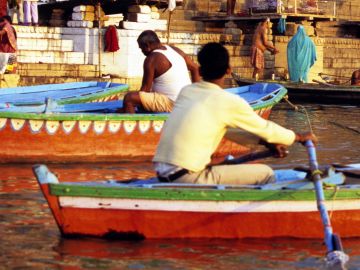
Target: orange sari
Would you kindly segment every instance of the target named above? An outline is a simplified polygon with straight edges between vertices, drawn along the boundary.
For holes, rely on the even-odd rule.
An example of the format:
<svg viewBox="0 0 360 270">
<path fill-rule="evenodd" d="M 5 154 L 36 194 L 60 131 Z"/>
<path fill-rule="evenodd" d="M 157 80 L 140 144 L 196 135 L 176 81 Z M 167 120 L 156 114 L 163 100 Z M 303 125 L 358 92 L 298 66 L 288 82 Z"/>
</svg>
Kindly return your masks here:
<svg viewBox="0 0 360 270">
<path fill-rule="evenodd" d="M 16 53 L 17 49 L 16 40 L 16 34 L 15 30 L 12 26 L 12 25 L 7 22 L 5 22 L 1 24 L 2 28 L 0 31 L 0 53 L 4 55 L 1 57 L 2 61 L 1 66 L 1 73 L 16 73 L 17 71 L 17 60 Z"/>
</svg>

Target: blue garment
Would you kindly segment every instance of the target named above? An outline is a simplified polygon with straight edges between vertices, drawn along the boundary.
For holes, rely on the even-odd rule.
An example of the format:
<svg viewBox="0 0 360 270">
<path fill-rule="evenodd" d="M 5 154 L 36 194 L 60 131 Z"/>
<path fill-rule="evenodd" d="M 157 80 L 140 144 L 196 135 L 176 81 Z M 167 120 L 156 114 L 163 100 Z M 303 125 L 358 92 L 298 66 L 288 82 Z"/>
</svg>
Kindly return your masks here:
<svg viewBox="0 0 360 270">
<path fill-rule="evenodd" d="M 286 19 L 284 18 L 280 18 L 277 26 L 277 29 L 279 33 L 284 34 L 286 31 Z"/>
<path fill-rule="evenodd" d="M 296 82 L 302 81 L 304 82 L 308 82 L 308 74 L 309 70 L 314 64 L 317 59 L 316 51 L 316 47 L 313 41 L 309 38 L 305 32 L 304 27 L 300 25 L 297 30 L 296 34 L 289 42 L 287 48 L 287 57 L 290 80 Z"/>
</svg>

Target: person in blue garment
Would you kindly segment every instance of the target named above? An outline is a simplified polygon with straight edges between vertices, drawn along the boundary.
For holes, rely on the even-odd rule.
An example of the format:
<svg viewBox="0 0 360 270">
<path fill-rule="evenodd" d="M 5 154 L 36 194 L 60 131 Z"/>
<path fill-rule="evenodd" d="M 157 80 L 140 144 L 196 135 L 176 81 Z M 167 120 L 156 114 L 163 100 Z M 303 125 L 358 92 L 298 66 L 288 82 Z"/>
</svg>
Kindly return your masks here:
<svg viewBox="0 0 360 270">
<path fill-rule="evenodd" d="M 306 33 L 304 27 L 300 24 L 295 35 L 289 42 L 287 48 L 287 57 L 290 80 L 296 82 L 308 82 L 308 74 L 310 69 L 314 64 L 317 59 L 316 48 L 314 43 Z"/>
</svg>

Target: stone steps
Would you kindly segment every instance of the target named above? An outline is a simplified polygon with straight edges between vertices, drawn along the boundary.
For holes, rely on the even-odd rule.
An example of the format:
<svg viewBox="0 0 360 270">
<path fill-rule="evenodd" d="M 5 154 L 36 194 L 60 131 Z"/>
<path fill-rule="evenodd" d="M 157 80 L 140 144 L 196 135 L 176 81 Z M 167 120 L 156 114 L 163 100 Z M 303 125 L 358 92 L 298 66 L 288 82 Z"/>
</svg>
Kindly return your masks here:
<svg viewBox="0 0 360 270">
<path fill-rule="evenodd" d="M 67 81 L 64 78 L 70 78 L 74 80 L 78 80 L 100 76 L 97 65 L 98 58 L 96 50 L 98 37 L 96 28 L 75 28 L 15 26 L 18 36 L 18 46 L 19 50 L 18 54 L 19 70 L 23 83 L 44 83 L 45 76 L 51 83 Z M 197 1 L 187 1 L 186 7 L 177 7 L 173 13 L 171 19 L 171 33 L 169 42 L 181 48 L 196 61 L 196 55 L 201 46 L 211 41 L 215 42 L 219 42 L 225 39 L 231 40 L 232 35 L 225 35 L 220 32 L 205 31 L 204 23 L 190 20 L 193 16 L 197 15 L 197 10 L 203 8 L 204 4 Z M 115 74 L 128 74 L 116 80 L 121 80 L 125 83 L 129 82 L 136 87 L 140 87 L 142 80 L 138 76 L 142 60 L 137 45 L 135 49 L 136 40 L 141 31 L 118 30 L 119 38 L 120 54 L 116 54 L 103 53 L 103 61 L 115 63 L 119 61 L 124 61 L 125 66 L 114 69 L 108 67 L 106 72 L 102 67 L 102 73 L 112 72 L 113 69 Z M 233 49 L 235 62 L 238 61 L 243 68 L 247 66 L 245 58 L 247 47 L 243 48 L 238 47 Z M 162 42 L 167 42 L 167 35 L 166 31 L 157 31 Z M 168 12 L 165 12 L 160 14 L 162 19 L 168 19 Z M 190 8 L 192 4 L 195 8 Z"/>
<path fill-rule="evenodd" d="M 19 50 L 17 58 L 18 62 L 25 63 L 40 63 L 40 64 L 44 63 L 67 64 L 87 64 L 87 60 L 85 58 L 85 53 L 80 52 L 76 52 L 64 51 L 66 52 L 58 51 L 50 51 L 44 50 L 46 51 L 32 50 Z"/>
<path fill-rule="evenodd" d="M 53 77 L 61 77 L 65 76 L 72 77 L 77 77 L 81 76 L 88 77 L 97 77 L 97 67 L 93 65 L 89 65 L 67 64 L 58 64 L 50 63 L 52 64 L 40 63 L 20 63 L 18 69 L 20 76 L 34 76 L 45 73 Z"/>
<path fill-rule="evenodd" d="M 33 38 L 29 39 L 27 38 L 19 37 L 17 42 L 18 48 L 18 50 L 23 51 L 28 50 L 35 51 L 33 50 L 40 51 L 50 50 L 53 51 L 65 51 L 69 52 L 73 51 L 74 47 L 73 41 L 71 40 L 52 39 L 38 38 Z"/>
</svg>

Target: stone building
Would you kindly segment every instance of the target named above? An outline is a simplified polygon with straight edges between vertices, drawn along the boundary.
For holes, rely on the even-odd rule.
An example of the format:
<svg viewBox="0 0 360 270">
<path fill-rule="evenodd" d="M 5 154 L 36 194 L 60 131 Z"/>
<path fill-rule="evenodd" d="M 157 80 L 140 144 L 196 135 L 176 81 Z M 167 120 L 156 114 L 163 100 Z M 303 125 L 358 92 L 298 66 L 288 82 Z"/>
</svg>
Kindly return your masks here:
<svg viewBox="0 0 360 270">
<path fill-rule="evenodd" d="M 210 0 L 206 1 L 184 0 L 171 14 L 170 25 L 167 25 L 169 13 L 158 10 L 159 15 L 157 19 L 149 22 L 135 20 L 144 20 L 145 16 L 136 16 L 134 21 L 120 23 L 117 30 L 120 50 L 116 52 L 103 52 L 106 28 L 90 27 L 51 27 L 47 26 L 33 27 L 17 26 L 19 54 L 18 59 L 22 85 L 87 80 L 112 80 L 129 84 L 132 90 L 139 90 L 142 74 L 142 63 L 144 58 L 136 42 L 137 36 L 145 29 L 155 29 L 163 41 L 176 45 L 195 58 L 196 53 L 203 44 L 212 41 L 223 42 L 227 47 L 232 57 L 231 62 L 234 71 L 244 77 L 251 77 L 252 71 L 249 59 L 252 33 L 257 23 L 264 16 L 269 16 L 273 24 L 273 29 L 268 38 L 280 49 L 280 53 L 275 56 L 266 54 L 266 73 L 268 77 L 273 73 L 281 76 L 287 69 L 286 52 L 287 43 L 296 30 L 296 25 L 302 23 L 306 28 L 308 33 L 314 40 L 317 47 L 318 59 L 310 74 L 311 79 L 317 79 L 320 72 L 328 74 L 332 74 L 344 79 L 349 78 L 354 69 L 360 68 L 360 54 L 358 53 L 360 45 L 360 0 L 325 1 L 334 4 L 325 9 L 321 7 L 321 0 L 316 1 L 318 5 L 318 11 L 311 10 L 306 12 L 305 6 L 301 4 L 302 0 L 288 0 L 286 8 L 282 0 L 280 6 L 270 4 L 270 11 L 257 8 L 264 0 L 237 0 L 235 8 L 235 15 L 230 17 L 226 16 L 226 0 Z M 277 24 L 280 18 L 286 18 L 286 32 L 282 34 L 277 32 Z M 304 9 L 295 14 L 287 11 L 295 6 Z M 235 84 L 232 79 L 228 78 L 227 82 L 229 86 Z M 43 26 L 50 23 L 43 21 Z"/>
</svg>

